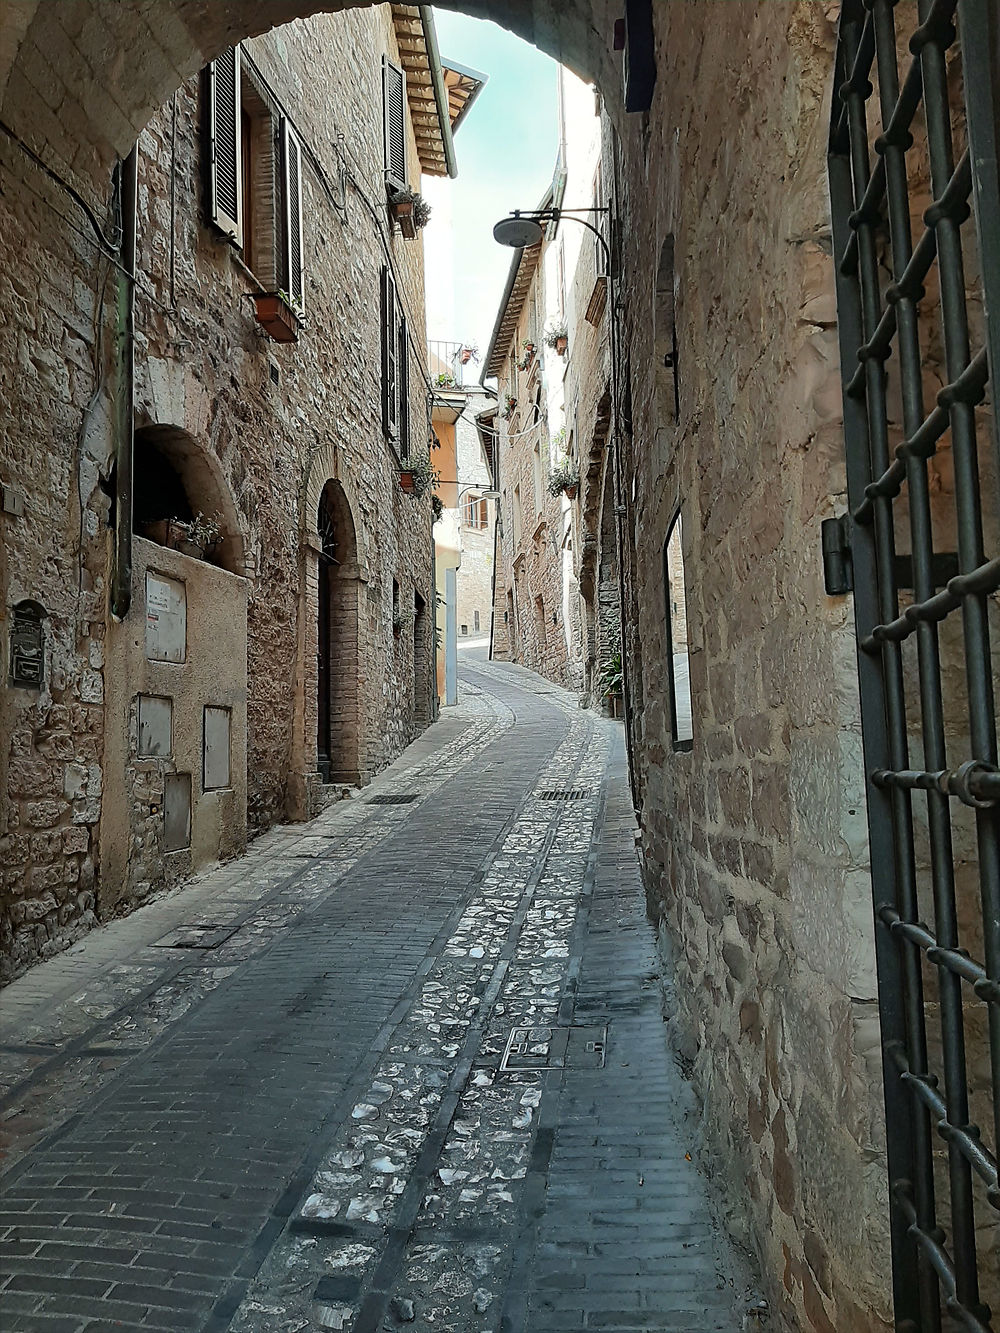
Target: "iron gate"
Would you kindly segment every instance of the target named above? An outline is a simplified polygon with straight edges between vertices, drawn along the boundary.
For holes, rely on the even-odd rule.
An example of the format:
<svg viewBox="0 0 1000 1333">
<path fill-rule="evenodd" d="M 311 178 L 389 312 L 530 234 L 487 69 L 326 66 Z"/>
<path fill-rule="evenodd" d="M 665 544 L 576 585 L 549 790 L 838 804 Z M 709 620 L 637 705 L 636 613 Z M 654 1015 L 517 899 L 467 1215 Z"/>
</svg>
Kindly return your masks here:
<svg viewBox="0 0 1000 1333">
<path fill-rule="evenodd" d="M 996 176 L 1000 113 L 1000 5 L 990 0 L 844 0 L 840 20 L 829 161 L 844 398 L 849 513 L 823 526 L 827 592 L 854 590 L 869 817 L 886 1111 L 896 1327 L 910 1333 L 956 1328 L 993 1333 L 988 1297 L 996 1299 L 998 1193 L 996 1151 L 1000 1121 L 1000 800 L 994 688 L 999 563 L 996 371 L 1000 370 L 1000 194 Z"/>
</svg>

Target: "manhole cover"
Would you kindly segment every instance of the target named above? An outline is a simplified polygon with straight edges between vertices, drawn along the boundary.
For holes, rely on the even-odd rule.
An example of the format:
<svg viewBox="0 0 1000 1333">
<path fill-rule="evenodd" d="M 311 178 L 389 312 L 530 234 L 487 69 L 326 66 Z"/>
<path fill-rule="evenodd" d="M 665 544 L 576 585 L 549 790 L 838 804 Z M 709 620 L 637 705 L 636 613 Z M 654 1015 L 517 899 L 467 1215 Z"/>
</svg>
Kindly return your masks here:
<svg viewBox="0 0 1000 1333">
<path fill-rule="evenodd" d="M 547 801 L 565 801 L 582 799 L 586 793 L 580 789 L 557 790 L 553 789 L 541 792 L 539 799 Z"/>
<path fill-rule="evenodd" d="M 380 805 L 401 805 L 413 802 L 418 799 L 418 794 L 383 794 L 370 797 L 366 802 L 367 804 Z"/>
<path fill-rule="evenodd" d="M 215 948 L 234 934 L 237 928 L 236 924 L 216 924 L 191 924 L 179 926 L 155 942 L 155 947 L 210 950 Z"/>
<path fill-rule="evenodd" d="M 516 1027 L 512 1029 L 499 1067 L 500 1072 L 555 1068 L 597 1069 L 605 1066 L 607 1038 L 607 1025 L 597 1026 L 542 1027 Z"/>
</svg>

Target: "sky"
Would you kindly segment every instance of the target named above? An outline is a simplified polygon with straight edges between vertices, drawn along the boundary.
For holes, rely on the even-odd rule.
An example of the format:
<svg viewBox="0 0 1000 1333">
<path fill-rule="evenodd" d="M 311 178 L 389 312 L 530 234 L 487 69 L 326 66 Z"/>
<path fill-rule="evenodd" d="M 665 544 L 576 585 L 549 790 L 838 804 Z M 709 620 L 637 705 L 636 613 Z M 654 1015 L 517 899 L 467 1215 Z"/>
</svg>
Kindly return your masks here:
<svg viewBox="0 0 1000 1333">
<path fill-rule="evenodd" d="M 534 208 L 552 180 L 557 150 L 557 65 L 550 58 L 495 24 L 436 9 L 435 19 L 443 64 L 451 59 L 489 75 L 489 80 L 455 136 L 459 176 L 454 180 L 425 178 L 422 189 L 433 211 L 424 235 L 427 272 L 428 339 L 476 343 L 485 356 L 514 251 L 496 244 L 491 235 L 494 223 L 515 208 Z"/>
</svg>

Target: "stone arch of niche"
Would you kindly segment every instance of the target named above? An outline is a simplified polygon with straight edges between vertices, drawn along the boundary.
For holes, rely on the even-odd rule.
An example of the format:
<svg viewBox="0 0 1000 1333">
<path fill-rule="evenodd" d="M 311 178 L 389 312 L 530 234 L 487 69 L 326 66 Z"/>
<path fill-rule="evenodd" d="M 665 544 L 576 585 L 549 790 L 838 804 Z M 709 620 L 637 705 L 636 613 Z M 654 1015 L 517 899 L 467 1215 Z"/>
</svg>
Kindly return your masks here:
<svg viewBox="0 0 1000 1333">
<path fill-rule="evenodd" d="M 188 522 L 199 514 L 218 520 L 222 534 L 205 556 L 210 562 L 233 573 L 245 575 L 247 571 L 245 541 L 234 500 L 219 460 L 190 433 L 177 425 L 148 424 L 136 427 L 134 440 L 133 531 L 163 545 L 173 540 L 162 525 L 173 518 Z"/>
</svg>

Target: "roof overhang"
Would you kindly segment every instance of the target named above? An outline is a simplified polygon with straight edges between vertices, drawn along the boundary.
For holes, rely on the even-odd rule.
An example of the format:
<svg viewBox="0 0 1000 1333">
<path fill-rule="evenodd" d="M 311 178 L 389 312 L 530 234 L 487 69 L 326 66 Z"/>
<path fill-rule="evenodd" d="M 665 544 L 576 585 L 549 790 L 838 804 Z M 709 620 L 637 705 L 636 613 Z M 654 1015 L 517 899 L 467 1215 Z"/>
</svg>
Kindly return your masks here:
<svg viewBox="0 0 1000 1333">
<path fill-rule="evenodd" d="M 422 172 L 434 176 L 457 176 L 457 170 L 448 93 L 438 47 L 432 9 L 428 6 L 392 4 L 390 9 L 402 66 L 406 75 L 407 98 Z"/>
<path fill-rule="evenodd" d="M 539 242 L 532 247 L 515 251 L 486 356 L 480 380 L 482 384 L 487 376 L 498 376 L 501 371 L 510 345 L 515 336 L 518 323 L 544 248 L 543 243 Z"/>
<path fill-rule="evenodd" d="M 488 75 L 448 59 L 443 61 L 443 71 L 444 83 L 447 94 L 452 133 L 455 134 L 488 80 Z"/>
</svg>

